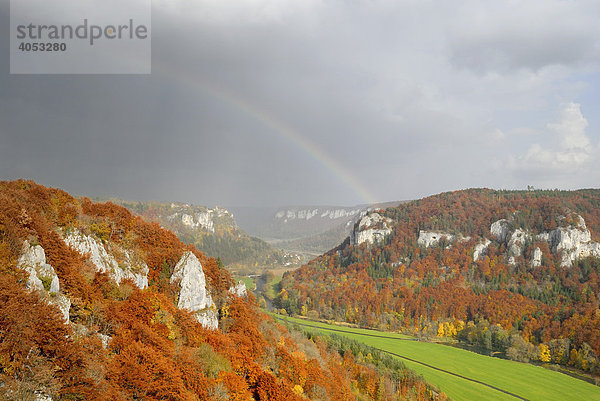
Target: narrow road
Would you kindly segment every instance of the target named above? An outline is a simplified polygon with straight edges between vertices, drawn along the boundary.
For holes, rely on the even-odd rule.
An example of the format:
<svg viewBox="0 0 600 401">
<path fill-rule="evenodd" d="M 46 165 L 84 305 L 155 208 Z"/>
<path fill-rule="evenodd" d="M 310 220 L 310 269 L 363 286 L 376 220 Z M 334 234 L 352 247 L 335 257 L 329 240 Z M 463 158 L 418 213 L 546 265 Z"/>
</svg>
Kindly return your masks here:
<svg viewBox="0 0 600 401">
<path fill-rule="evenodd" d="M 414 359 L 403 356 L 399 354 L 374 347 L 370 347 L 380 351 L 417 364 L 463 379 L 472 382 L 477 383 L 500 392 L 521 400 L 528 401 L 528 399 L 481 381 L 474 379 L 443 369 L 434 366 Z M 405 339 L 387 336 L 361 333 L 344 330 L 326 328 L 318 326 L 295 322 L 291 322 L 282 317 L 274 316 L 277 319 L 287 322 L 291 324 L 296 324 L 302 326 L 314 328 L 322 330 L 358 335 L 362 336 L 382 338 L 392 339 L 402 341 L 418 341 L 415 339 Z"/>
</svg>

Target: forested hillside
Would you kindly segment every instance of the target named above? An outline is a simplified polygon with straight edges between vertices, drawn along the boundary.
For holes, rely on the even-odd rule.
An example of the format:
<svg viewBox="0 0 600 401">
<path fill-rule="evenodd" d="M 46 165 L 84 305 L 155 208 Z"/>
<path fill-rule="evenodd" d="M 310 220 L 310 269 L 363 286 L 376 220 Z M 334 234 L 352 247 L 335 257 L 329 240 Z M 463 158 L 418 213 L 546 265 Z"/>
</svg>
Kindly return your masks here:
<svg viewBox="0 0 600 401">
<path fill-rule="evenodd" d="M 205 207 L 178 203 L 140 202 L 130 202 L 118 200 L 116 202 L 149 221 L 158 222 L 162 226 L 172 231 L 185 243 L 192 244 L 209 256 L 219 258 L 227 268 L 257 270 L 268 268 L 297 266 L 301 263 L 298 255 L 276 249 L 261 239 L 249 236 L 246 232 L 239 228 L 233 216 L 228 210 L 218 207 L 211 209 Z"/>
<path fill-rule="evenodd" d="M 371 213 L 356 223 L 353 233 L 343 244 L 305 266 L 284 276 L 276 304 L 291 314 L 299 314 L 394 330 L 402 329 L 433 336 L 453 337 L 492 352 L 501 352 L 516 360 L 550 362 L 566 365 L 597 374 L 599 369 L 600 339 L 600 311 L 598 307 L 600 256 L 600 190 L 560 191 L 499 191 L 478 189 L 445 193 Z"/>
<path fill-rule="evenodd" d="M 310 340 L 297 333 L 291 333 L 257 310 L 252 296 L 234 285 L 228 272 L 193 246 L 184 244 L 171 232 L 154 223 L 148 223 L 113 203 L 92 203 L 88 198 L 76 199 L 63 191 L 20 180 L 0 183 L 0 399 L 16 400 L 342 400 L 445 399 L 403 367 L 389 372 L 369 363 L 359 364 L 350 352 L 340 355 L 337 349 L 318 339 Z"/>
</svg>

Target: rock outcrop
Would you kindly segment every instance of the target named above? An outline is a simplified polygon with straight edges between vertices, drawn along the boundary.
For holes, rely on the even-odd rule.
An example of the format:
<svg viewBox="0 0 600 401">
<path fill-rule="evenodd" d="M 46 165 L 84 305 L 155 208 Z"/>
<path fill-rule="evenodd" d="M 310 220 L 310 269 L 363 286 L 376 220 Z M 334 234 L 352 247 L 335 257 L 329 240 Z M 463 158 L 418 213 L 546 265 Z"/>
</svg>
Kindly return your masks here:
<svg viewBox="0 0 600 401">
<path fill-rule="evenodd" d="M 392 220 L 382 216 L 378 213 L 375 212 L 364 215 L 355 226 L 350 238 L 352 244 L 359 245 L 363 243 L 378 244 L 382 242 L 387 235 L 391 234 L 392 230 Z"/>
<path fill-rule="evenodd" d="M 90 260 L 94 265 L 98 272 L 107 272 L 112 279 L 119 284 L 123 279 L 131 279 L 138 288 L 143 289 L 147 288 L 148 284 L 148 280 L 147 276 L 149 271 L 148 266 L 142 262 L 135 263 L 128 250 L 119 249 L 119 253 L 123 255 L 124 262 L 120 265 L 115 258 L 107 252 L 105 248 L 100 242 L 90 235 L 85 235 L 76 230 L 64 236 L 65 243 L 78 252 L 83 255 L 88 255 Z"/>
<path fill-rule="evenodd" d="M 176 208 L 180 210 L 166 217 L 170 220 L 179 220 L 186 226 L 193 229 L 200 229 L 211 233 L 215 233 L 215 220 L 225 217 L 234 227 L 235 225 L 232 214 L 227 210 L 218 206 L 213 209 L 207 209 L 203 208 L 198 211 L 199 207 L 193 207 L 189 205 L 178 205 L 172 204 L 170 208 Z"/>
<path fill-rule="evenodd" d="M 303 220 L 309 220 L 314 217 L 327 218 L 332 220 L 350 217 L 360 214 L 363 209 L 333 209 L 311 208 L 308 209 L 293 209 L 279 210 L 275 215 L 275 219 L 284 219 L 285 222 L 296 219 Z"/>
<path fill-rule="evenodd" d="M 211 296 L 206 286 L 206 282 L 205 277 L 201 263 L 192 252 L 186 250 L 177 264 L 169 282 L 179 284 L 180 290 L 177 307 L 181 309 L 186 309 L 194 313 L 197 319 L 205 328 L 214 329 L 218 329 L 218 320 L 216 308 Z"/>
<path fill-rule="evenodd" d="M 475 245 L 473 253 L 473 260 L 476 261 L 480 259 L 487 251 L 488 246 L 492 243 L 491 242 L 490 240 L 486 238 L 481 242 Z"/>
<path fill-rule="evenodd" d="M 417 242 L 419 246 L 429 247 L 438 245 L 440 241 L 444 238 L 449 242 L 454 241 L 455 237 L 454 235 L 446 233 L 420 230 Z"/>
<path fill-rule="evenodd" d="M 540 248 L 536 247 L 533 252 L 531 258 L 530 264 L 531 268 L 540 267 L 542 263 L 542 258 L 543 254 Z"/>
<path fill-rule="evenodd" d="M 47 263 L 44 249 L 39 245 L 31 246 L 29 242 L 25 240 L 23 246 L 23 250 L 17 261 L 17 267 L 28 273 L 27 288 L 38 291 L 46 296 L 47 300 L 58 307 L 61 312 L 64 319 L 68 324 L 69 321 L 69 312 L 71 304 L 70 300 L 64 294 L 60 293 L 60 284 L 59 279 L 53 267 Z"/>
<path fill-rule="evenodd" d="M 566 267 L 570 267 L 575 260 L 591 256 L 600 257 L 600 244 L 591 240 L 591 232 L 587 229 L 584 219 L 578 215 L 576 216 L 577 224 L 559 228 L 548 232 L 544 232 L 534 235 L 519 228 L 515 229 L 512 228 L 512 222 L 505 219 L 498 220 L 491 225 L 490 232 L 498 241 L 507 245 L 507 251 L 508 263 L 514 265 L 518 257 L 522 255 L 524 248 L 525 242 L 543 241 L 548 243 L 553 254 L 561 252 L 561 266 Z M 533 252 L 530 264 L 533 268 L 541 265 L 542 251 L 537 247 Z"/>
<path fill-rule="evenodd" d="M 247 294 L 247 290 L 246 286 L 244 282 L 240 280 L 237 284 L 229 289 L 229 293 L 241 297 L 245 297 Z"/>
<path fill-rule="evenodd" d="M 567 227 L 560 227 L 548 233 L 544 233 L 539 237 L 547 240 L 553 253 L 562 252 L 561 266 L 571 266 L 575 260 L 591 256 L 600 257 L 600 243 L 591 241 L 591 233 L 587 228 L 584 220 L 581 216 L 577 216 L 579 220 L 575 226 Z"/>
<path fill-rule="evenodd" d="M 491 224 L 490 231 L 497 241 L 501 243 L 506 243 L 509 237 L 511 230 L 511 225 L 507 219 L 501 219 Z"/>
</svg>

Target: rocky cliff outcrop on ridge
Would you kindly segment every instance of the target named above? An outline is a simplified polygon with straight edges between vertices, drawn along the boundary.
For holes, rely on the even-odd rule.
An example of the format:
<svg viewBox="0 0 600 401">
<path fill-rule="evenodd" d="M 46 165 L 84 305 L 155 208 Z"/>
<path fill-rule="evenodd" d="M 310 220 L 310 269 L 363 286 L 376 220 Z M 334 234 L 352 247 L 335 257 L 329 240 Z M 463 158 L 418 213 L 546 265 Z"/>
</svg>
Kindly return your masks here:
<svg viewBox="0 0 600 401">
<path fill-rule="evenodd" d="M 46 299 L 51 303 L 57 306 L 60 310 L 66 323 L 69 323 L 69 311 L 71 304 L 70 300 L 66 296 L 60 292 L 60 284 L 59 279 L 53 267 L 47 263 L 44 249 L 39 245 L 30 245 L 29 241 L 24 240 L 22 252 L 17 262 L 17 267 L 28 273 L 27 288 L 37 291 L 45 295 Z"/>
<path fill-rule="evenodd" d="M 572 265 L 575 260 L 591 256 L 600 257 L 600 244 L 591 240 L 591 233 L 587 228 L 584 220 L 580 215 L 575 216 L 576 223 L 566 226 L 562 226 L 550 231 L 534 234 L 520 228 L 514 228 L 514 223 L 505 219 L 498 220 L 491 224 L 490 231 L 497 241 L 506 245 L 507 249 L 508 264 L 516 265 L 516 258 L 522 256 L 525 245 L 537 241 L 547 242 L 553 254 L 561 253 L 561 266 L 568 267 Z M 536 267 L 541 265 L 543 255 L 540 247 L 535 247 L 529 266 Z"/>
<path fill-rule="evenodd" d="M 99 272 L 107 272 L 111 278 L 119 284 L 123 279 L 131 279 L 138 288 L 143 289 L 148 286 L 148 266 L 144 263 L 135 263 L 128 250 L 118 250 L 123 256 L 123 263 L 119 264 L 113 255 L 109 254 L 101 243 L 92 236 L 83 234 L 76 230 L 65 235 L 64 242 L 83 256 L 88 255 L 90 260 Z"/>
<path fill-rule="evenodd" d="M 392 230 L 392 220 L 382 216 L 379 213 L 373 212 L 362 217 L 355 226 L 350 238 L 352 244 L 359 245 L 363 243 L 378 244 L 382 242 L 387 235 L 391 234 Z"/>
<path fill-rule="evenodd" d="M 191 251 L 186 251 L 178 262 L 169 281 L 179 285 L 180 289 L 177 306 L 181 309 L 186 309 L 195 313 L 196 318 L 204 327 L 212 329 L 218 329 L 218 319 L 216 307 L 208 290 L 206 285 L 206 281 L 202 266 L 197 257 Z"/>
</svg>

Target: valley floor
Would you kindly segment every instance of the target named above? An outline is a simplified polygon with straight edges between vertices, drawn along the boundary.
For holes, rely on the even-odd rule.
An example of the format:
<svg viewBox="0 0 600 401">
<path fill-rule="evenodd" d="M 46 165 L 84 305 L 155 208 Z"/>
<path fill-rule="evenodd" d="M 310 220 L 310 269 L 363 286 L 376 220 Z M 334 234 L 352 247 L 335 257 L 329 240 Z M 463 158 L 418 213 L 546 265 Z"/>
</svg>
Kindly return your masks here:
<svg viewBox="0 0 600 401">
<path fill-rule="evenodd" d="M 418 341 L 414 338 L 399 334 L 366 329 L 359 329 L 306 320 L 279 315 L 272 316 L 305 330 L 329 335 L 333 334 L 352 339 L 400 358 L 409 368 L 422 375 L 430 383 L 437 386 L 454 400 L 533 400 L 587 400 L 600 399 L 600 388 L 584 381 L 542 367 L 495 358 L 440 344 Z"/>
</svg>

